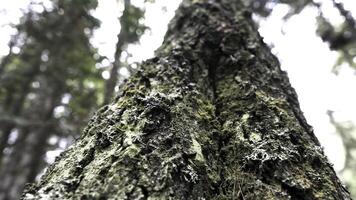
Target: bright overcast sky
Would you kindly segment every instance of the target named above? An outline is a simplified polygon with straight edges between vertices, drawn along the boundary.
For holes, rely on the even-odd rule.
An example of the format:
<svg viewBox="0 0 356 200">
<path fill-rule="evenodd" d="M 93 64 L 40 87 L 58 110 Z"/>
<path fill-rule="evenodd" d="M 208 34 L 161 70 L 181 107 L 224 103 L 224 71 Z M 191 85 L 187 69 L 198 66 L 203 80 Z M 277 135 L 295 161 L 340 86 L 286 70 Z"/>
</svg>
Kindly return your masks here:
<svg viewBox="0 0 356 200">
<path fill-rule="evenodd" d="M 327 44 L 323 43 L 315 34 L 315 22 L 316 10 L 309 8 L 286 22 L 282 22 L 281 18 L 288 11 L 286 6 L 277 6 L 271 17 L 260 22 L 260 32 L 266 43 L 274 45 L 273 52 L 280 59 L 283 69 L 287 71 L 292 85 L 297 91 L 302 109 L 308 121 L 314 128 L 316 134 L 324 147 L 326 153 L 337 169 L 342 168 L 344 159 L 342 155 L 344 150 L 340 139 L 335 132 L 334 128 L 330 123 L 325 111 L 330 110 L 335 111 L 336 119 L 344 121 L 351 120 L 356 121 L 356 95 L 354 88 L 356 84 L 356 77 L 354 71 L 344 65 L 338 76 L 330 72 L 337 58 L 337 53 L 329 51 Z M 155 4 L 147 4 L 145 24 L 152 29 L 141 38 L 140 45 L 131 45 L 128 50 L 132 55 L 128 62 L 138 62 L 153 56 L 153 52 L 162 42 L 167 25 L 180 1 L 166 0 L 156 0 Z M 99 53 L 106 56 L 112 61 L 120 25 L 118 19 L 122 11 L 116 0 L 99 0 L 99 7 L 93 14 L 102 21 L 101 28 L 96 31 L 92 43 L 99 48 Z M 10 35 L 14 33 L 13 29 L 5 25 L 11 22 L 16 24 L 21 13 L 19 9 L 27 6 L 29 0 L 15 0 L 7 1 L 3 0 L 0 6 L 0 55 L 6 54 L 8 50 L 7 44 Z M 331 19 L 338 22 L 342 19 L 331 5 L 329 0 L 318 0 L 324 4 L 323 9 Z M 343 0 L 347 9 L 354 9 L 352 13 L 356 13 L 356 0 Z M 142 6 L 142 0 L 131 0 L 135 5 Z M 125 74 L 125 70 L 120 73 Z M 44 0 L 35 0 L 39 2 Z"/>
</svg>

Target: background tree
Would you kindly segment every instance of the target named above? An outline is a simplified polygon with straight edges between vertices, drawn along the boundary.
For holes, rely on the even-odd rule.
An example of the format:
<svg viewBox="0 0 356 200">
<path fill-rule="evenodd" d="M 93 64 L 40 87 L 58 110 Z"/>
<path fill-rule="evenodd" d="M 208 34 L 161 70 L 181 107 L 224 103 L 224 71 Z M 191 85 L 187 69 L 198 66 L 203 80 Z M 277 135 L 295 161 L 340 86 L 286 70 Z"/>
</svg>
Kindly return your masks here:
<svg viewBox="0 0 356 200">
<path fill-rule="evenodd" d="M 24 199 L 52 198 L 144 199 L 150 198 L 163 199 L 213 199 L 350 199 L 349 195 L 340 183 L 332 168 L 323 154 L 319 144 L 310 127 L 306 122 L 300 110 L 296 95 L 289 83 L 285 73 L 280 69 L 278 62 L 260 38 L 248 12 L 239 0 L 203 1 L 185 1 L 177 13 L 171 24 L 163 45 L 157 52 L 158 56 L 143 63 L 140 70 L 123 85 L 117 98 L 109 105 L 99 110 L 76 143 L 65 152 L 47 172 L 37 186 L 30 187 L 24 195 Z"/>
<path fill-rule="evenodd" d="M 340 173 L 342 178 L 343 178 L 345 183 L 348 187 L 351 193 L 352 194 L 356 194 L 356 186 L 355 188 L 356 182 L 355 184 L 356 176 L 355 170 L 356 162 L 356 154 L 355 156 L 356 148 L 355 126 L 352 122 L 346 121 L 336 121 L 335 117 L 333 115 L 333 111 L 328 111 L 329 119 L 330 117 L 330 122 L 335 126 L 337 133 L 341 136 L 343 144 L 344 144 L 345 152 L 346 153 L 344 166 Z"/>
<path fill-rule="evenodd" d="M 139 41 L 140 37 L 144 32 L 147 27 L 140 23 L 140 19 L 143 19 L 144 15 L 144 11 L 141 9 L 131 4 L 130 0 L 124 0 L 124 10 L 122 16 L 120 17 L 120 21 L 121 27 L 120 32 L 117 37 L 118 39 L 114 56 L 114 62 L 111 64 L 110 77 L 106 82 L 104 101 L 104 105 L 108 104 L 112 99 L 113 95 L 115 91 L 115 86 L 117 86 L 119 76 L 118 75 L 118 70 L 122 67 L 121 62 L 121 56 L 122 52 L 126 50 L 128 44 L 135 43 Z"/>
<path fill-rule="evenodd" d="M 128 44 L 137 42 L 146 28 L 139 21 L 143 16 L 143 10 L 134 6 L 127 0 L 123 3 L 125 8 L 120 20 L 122 29 L 118 37 L 117 48 L 113 65 L 111 78 L 106 81 L 100 75 L 104 68 L 97 68 L 96 64 L 101 62 L 104 57 L 99 55 L 96 50 L 89 42 L 93 34 L 93 30 L 99 26 L 99 21 L 90 14 L 97 6 L 96 0 L 85 1 L 68 0 L 64 1 L 53 1 L 49 8 L 40 3 L 31 3 L 27 12 L 22 18 L 20 24 L 16 25 L 17 34 L 13 36 L 9 44 L 10 49 L 9 54 L 2 59 L 0 65 L 0 82 L 1 86 L 0 101 L 0 107 L 1 115 L 0 119 L 1 133 L 0 178 L 4 180 L 0 184 L 1 199 L 17 199 L 21 193 L 25 183 L 32 183 L 47 164 L 45 157 L 46 152 L 56 148 L 64 142 L 70 144 L 74 138 L 78 137 L 83 125 L 87 123 L 88 116 L 101 105 L 110 99 L 118 79 L 117 71 L 120 66 L 120 56 Z M 44 12 L 37 12 L 32 9 L 33 5 L 43 7 Z M 22 49 L 16 53 L 13 48 Z"/>
<path fill-rule="evenodd" d="M 343 24 L 334 24 L 329 21 L 327 17 L 323 12 L 321 8 L 325 2 L 318 2 L 311 0 L 302 0 L 298 1 L 288 0 L 279 0 L 275 1 L 269 0 L 260 0 L 254 1 L 248 0 L 244 0 L 245 4 L 252 10 L 257 14 L 263 17 L 267 17 L 271 14 L 273 10 L 276 5 L 281 4 L 288 5 L 290 8 L 289 12 L 284 16 L 284 19 L 287 20 L 291 17 L 302 12 L 305 8 L 309 6 L 316 7 L 319 11 L 318 21 L 317 28 L 317 34 L 321 37 L 323 41 L 328 43 L 331 50 L 335 50 L 339 52 L 340 56 L 338 60 L 335 64 L 334 70 L 336 73 L 338 68 L 345 62 L 349 64 L 350 66 L 355 68 L 356 66 L 354 59 L 356 56 L 355 50 L 356 46 L 356 25 L 355 20 L 352 15 L 344 6 L 341 2 L 333 0 L 329 0 L 339 12 L 344 19 Z"/>
<path fill-rule="evenodd" d="M 97 3 L 91 0 L 81 1 L 77 0 L 67 1 L 54 1 L 51 8 L 44 7 L 44 11 L 39 13 L 30 9 L 22 18 L 20 24 L 16 26 L 18 32 L 13 38 L 10 45 L 21 49 L 18 53 L 12 51 L 2 61 L 0 82 L 1 86 L 0 101 L 1 119 L 1 158 L 0 175 L 1 179 L 0 188 L 0 199 L 17 199 L 23 188 L 25 183 L 33 182 L 40 171 L 45 165 L 44 156 L 49 147 L 48 139 L 53 136 L 68 137 L 69 135 L 73 137 L 77 135 L 89 114 L 97 107 L 100 94 L 99 89 L 103 87 L 103 80 L 95 66 L 96 61 L 94 57 L 95 49 L 89 44 L 89 38 L 94 28 L 100 23 L 88 13 L 95 8 Z"/>
</svg>

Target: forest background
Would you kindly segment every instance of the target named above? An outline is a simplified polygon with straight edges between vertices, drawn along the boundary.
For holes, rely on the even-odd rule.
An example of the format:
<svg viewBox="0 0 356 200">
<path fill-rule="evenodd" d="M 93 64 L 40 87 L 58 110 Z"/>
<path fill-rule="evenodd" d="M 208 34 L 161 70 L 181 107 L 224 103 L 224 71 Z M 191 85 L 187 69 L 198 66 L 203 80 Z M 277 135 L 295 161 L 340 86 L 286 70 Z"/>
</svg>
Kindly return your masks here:
<svg viewBox="0 0 356 200">
<path fill-rule="evenodd" d="M 83 1 L 75 0 L 58 1 L 54 0 L 15 0 L 1 2 L 0 11 L 0 143 L 0 193 L 7 193 L 15 199 L 22 191 L 26 183 L 37 181 L 48 165 L 77 138 L 90 117 L 98 108 L 108 103 L 119 89 L 119 85 L 137 69 L 137 62 L 153 57 L 155 49 L 161 44 L 169 22 L 181 0 L 158 0 L 152 1 L 130 0 L 87 0 Z M 356 116 L 356 94 L 353 89 L 356 84 L 355 70 L 356 64 L 356 27 L 355 23 L 356 3 L 351 0 L 338 1 L 328 0 L 313 1 L 309 0 L 294 1 L 282 0 L 277 1 L 267 0 L 245 1 L 254 12 L 254 18 L 259 27 L 259 31 L 281 62 L 282 68 L 287 71 L 292 84 L 298 94 L 301 107 L 308 121 L 313 127 L 327 155 L 340 177 L 349 188 L 352 194 L 356 194 L 356 134 L 355 130 Z"/>
</svg>

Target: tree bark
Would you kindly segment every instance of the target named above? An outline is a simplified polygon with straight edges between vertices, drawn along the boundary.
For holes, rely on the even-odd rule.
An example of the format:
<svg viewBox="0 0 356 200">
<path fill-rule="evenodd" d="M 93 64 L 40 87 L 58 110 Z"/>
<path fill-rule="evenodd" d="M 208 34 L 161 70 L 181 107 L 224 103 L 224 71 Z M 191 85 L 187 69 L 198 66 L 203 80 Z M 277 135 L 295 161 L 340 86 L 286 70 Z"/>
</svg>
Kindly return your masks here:
<svg viewBox="0 0 356 200">
<path fill-rule="evenodd" d="M 183 2 L 171 23 L 163 44 L 157 51 L 158 56 L 141 64 L 140 70 L 121 87 L 119 95 L 111 104 L 100 109 L 90 122 L 79 140 L 59 157 L 46 173 L 39 184 L 27 188 L 22 199 L 199 199 L 350 199 L 349 195 L 336 176 L 311 128 L 306 122 L 300 110 L 295 91 L 290 85 L 286 73 L 281 70 L 277 61 L 259 35 L 249 13 L 239 0 L 192 0 Z"/>
</svg>

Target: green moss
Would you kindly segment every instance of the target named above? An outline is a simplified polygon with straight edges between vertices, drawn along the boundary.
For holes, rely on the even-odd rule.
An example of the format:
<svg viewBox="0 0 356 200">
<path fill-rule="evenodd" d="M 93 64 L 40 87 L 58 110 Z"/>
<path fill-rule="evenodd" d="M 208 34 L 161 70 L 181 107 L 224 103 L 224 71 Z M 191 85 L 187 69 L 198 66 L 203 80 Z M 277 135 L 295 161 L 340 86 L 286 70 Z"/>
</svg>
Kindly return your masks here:
<svg viewBox="0 0 356 200">
<path fill-rule="evenodd" d="M 196 117 L 200 119 L 209 121 L 212 120 L 213 117 L 215 112 L 215 106 L 210 103 L 211 102 L 204 100 L 200 98 L 198 99 L 197 100 L 197 105 L 198 109 L 196 113 Z"/>
</svg>

